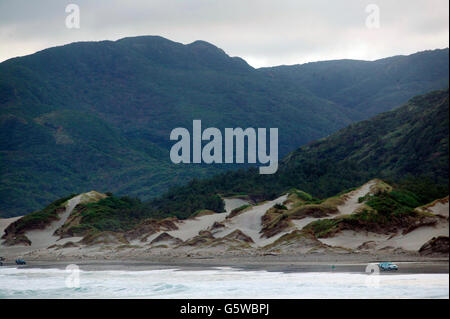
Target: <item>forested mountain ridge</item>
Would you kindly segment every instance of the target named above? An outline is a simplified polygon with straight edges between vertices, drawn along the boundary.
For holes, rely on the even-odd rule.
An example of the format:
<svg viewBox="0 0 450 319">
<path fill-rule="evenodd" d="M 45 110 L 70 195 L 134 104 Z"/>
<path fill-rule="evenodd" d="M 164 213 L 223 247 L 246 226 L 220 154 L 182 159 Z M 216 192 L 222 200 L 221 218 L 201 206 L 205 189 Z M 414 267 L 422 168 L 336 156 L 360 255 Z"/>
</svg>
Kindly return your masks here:
<svg viewBox="0 0 450 319">
<path fill-rule="evenodd" d="M 92 189 L 136 196 L 145 199 L 157 197 L 172 186 L 184 184 L 194 177 L 202 178 L 230 168 L 226 166 L 189 165 L 177 166 L 170 163 L 168 150 L 172 144 L 168 134 L 175 127 L 191 128 L 193 119 L 201 119 L 204 127 L 278 127 L 280 155 L 284 155 L 301 145 L 328 135 L 360 118 L 362 112 L 348 103 L 344 106 L 316 92 L 310 87 L 253 68 L 240 58 L 230 57 L 222 50 L 204 41 L 198 41 L 185 45 L 159 37 L 134 37 L 115 41 L 83 42 L 47 49 L 28 56 L 10 59 L 0 64 L 0 216 L 20 215 L 39 208 L 59 197 Z M 447 69 L 437 57 L 442 55 L 442 51 L 431 51 L 418 61 L 419 71 L 430 70 L 430 80 L 426 86 L 440 85 Z M 409 87 L 405 95 L 412 95 L 414 90 Z M 431 72 L 440 67 L 444 72 Z M 415 90 L 420 91 L 424 88 L 420 84 Z"/>
<path fill-rule="evenodd" d="M 413 96 L 425 93 L 435 89 L 440 89 L 448 86 L 449 62 L 449 48 L 419 52 L 408 56 L 395 56 L 374 61 L 340 60 L 313 62 L 300 65 L 269 67 L 260 69 L 260 71 L 277 78 L 296 83 L 300 86 L 308 89 L 317 96 L 334 102 L 339 105 L 355 111 L 354 120 L 366 119 L 378 113 L 389 110 L 404 103 Z"/>
<path fill-rule="evenodd" d="M 449 89 L 441 91 L 435 91 L 412 99 L 404 105 L 391 111 L 380 114 L 371 119 L 353 124 L 327 137 L 311 143 L 288 154 L 280 163 L 278 173 L 271 175 L 260 175 L 257 169 L 251 169 L 227 172 L 206 180 L 194 180 L 186 186 L 174 188 L 162 197 L 148 204 L 158 208 L 161 214 L 185 216 L 198 209 L 215 209 L 215 206 L 208 207 L 205 203 L 213 201 L 217 194 L 228 196 L 237 195 L 247 197 L 257 201 L 272 199 L 294 188 L 307 192 L 317 198 L 327 198 L 374 178 L 381 178 L 393 183 L 399 183 L 423 197 L 423 203 L 448 195 L 449 151 Z"/>
</svg>

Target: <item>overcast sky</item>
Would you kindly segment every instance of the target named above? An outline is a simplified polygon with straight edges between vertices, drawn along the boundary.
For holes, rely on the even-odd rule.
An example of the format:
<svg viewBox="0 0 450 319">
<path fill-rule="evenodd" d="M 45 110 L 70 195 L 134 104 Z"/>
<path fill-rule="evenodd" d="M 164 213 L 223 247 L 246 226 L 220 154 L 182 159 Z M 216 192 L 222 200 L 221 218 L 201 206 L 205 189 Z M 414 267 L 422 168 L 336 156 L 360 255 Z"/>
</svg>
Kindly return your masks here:
<svg viewBox="0 0 450 319">
<path fill-rule="evenodd" d="M 367 0 L 327 0 L 139 0 L 120 1 L 116 0 L 73 0 L 69 1 L 53 0 L 28 1 L 22 0 L 0 0 L 0 61 L 13 57 L 29 54 L 45 48 L 77 41 L 114 40 L 129 36 L 146 35 L 159 35 L 180 43 L 188 43 L 198 40 L 208 41 L 223 49 L 231 56 L 240 56 L 255 67 L 302 63 L 314 61 L 346 58 L 371 60 L 399 54 L 408 54 L 423 50 L 449 47 L 449 0 Z M 80 9 L 80 29 L 67 29 L 65 7 L 71 3 L 77 4 Z M 379 28 L 374 27 L 373 20 L 370 28 L 365 24 L 368 16 L 375 17 L 375 11 L 365 12 L 368 4 L 376 4 L 379 9 Z"/>
</svg>

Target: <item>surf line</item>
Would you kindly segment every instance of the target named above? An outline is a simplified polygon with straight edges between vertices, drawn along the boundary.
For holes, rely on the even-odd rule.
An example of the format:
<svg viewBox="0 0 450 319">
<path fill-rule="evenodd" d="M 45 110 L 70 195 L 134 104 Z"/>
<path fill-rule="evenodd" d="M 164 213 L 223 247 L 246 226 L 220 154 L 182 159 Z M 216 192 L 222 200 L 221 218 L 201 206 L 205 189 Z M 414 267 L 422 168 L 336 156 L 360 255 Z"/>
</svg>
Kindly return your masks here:
<svg viewBox="0 0 450 319">
<path fill-rule="evenodd" d="M 172 162 L 176 164 L 183 163 L 193 163 L 220 164 L 224 163 L 228 164 L 233 163 L 245 163 L 245 139 L 247 139 L 247 162 L 253 164 L 260 163 L 269 165 L 259 167 L 259 174 L 274 174 L 278 169 L 278 128 L 270 128 L 270 137 L 268 142 L 266 128 L 248 128 L 244 130 L 241 128 L 225 128 L 225 138 L 224 157 L 223 154 L 223 142 L 222 133 L 219 129 L 212 127 L 207 128 L 202 131 L 201 124 L 201 120 L 193 120 L 192 139 L 192 160 L 191 157 L 191 133 L 185 128 L 179 127 L 172 130 L 170 136 L 170 141 L 177 141 L 172 147 L 170 151 L 170 158 Z M 202 141 L 208 141 L 208 143 L 202 147 Z M 269 154 L 267 154 L 267 144 L 269 144 Z M 236 144 L 236 150 L 233 149 Z"/>
</svg>

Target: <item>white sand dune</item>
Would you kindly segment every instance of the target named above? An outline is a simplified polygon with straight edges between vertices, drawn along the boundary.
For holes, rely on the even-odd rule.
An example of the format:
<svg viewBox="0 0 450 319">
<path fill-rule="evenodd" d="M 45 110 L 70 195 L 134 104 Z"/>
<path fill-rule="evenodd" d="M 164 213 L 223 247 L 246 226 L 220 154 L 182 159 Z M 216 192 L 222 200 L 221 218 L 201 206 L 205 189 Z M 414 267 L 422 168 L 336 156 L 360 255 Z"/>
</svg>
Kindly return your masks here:
<svg viewBox="0 0 450 319">
<path fill-rule="evenodd" d="M 441 218 L 439 222 L 434 226 L 426 226 L 418 228 L 409 233 L 402 235 L 400 234 L 392 238 L 386 242 L 386 246 L 399 247 L 403 248 L 403 249 L 416 251 L 424 244 L 428 241 L 434 237 L 445 236 L 449 237 L 449 225 L 448 221 L 449 211 L 449 207 L 448 196 L 446 199 L 440 200 L 434 202 L 430 205 L 426 207 L 426 210 L 436 215 L 447 217 L 447 220 Z"/>
<path fill-rule="evenodd" d="M 44 229 L 34 230 L 26 232 L 25 234 L 31 241 L 31 246 L 20 246 L 20 245 L 9 247 L 1 246 L 2 251 L 10 255 L 21 254 L 35 250 L 45 249 L 54 244 L 59 244 L 61 245 L 69 241 L 76 242 L 82 239 L 82 237 L 74 237 L 59 239 L 59 236 L 55 236 L 53 233 L 65 223 L 75 207 L 80 203 L 90 202 L 106 196 L 105 195 L 92 191 L 74 197 L 67 201 L 65 211 L 61 213 L 58 220 L 53 222 Z M 1 220 L 1 233 L 3 234 L 5 228 L 20 217 L 12 218 L 5 220 Z"/>
<path fill-rule="evenodd" d="M 376 247 L 382 243 L 386 242 L 389 237 L 388 235 L 383 235 L 374 233 L 366 232 L 357 232 L 348 230 L 344 230 L 335 236 L 330 238 L 320 238 L 319 240 L 323 243 L 332 246 L 337 246 L 346 248 L 355 249 L 365 242 L 372 241 L 376 242 Z"/>
<path fill-rule="evenodd" d="M 295 225 L 296 228 L 300 230 L 304 228 L 304 227 L 310 223 L 322 219 L 320 218 L 311 217 L 307 217 L 300 219 L 295 219 L 290 221 Z"/>
<path fill-rule="evenodd" d="M 230 219 L 225 219 L 232 210 L 249 203 L 241 199 L 224 199 L 226 209 L 225 213 L 212 214 L 181 221 L 178 224 L 179 229 L 167 232 L 172 236 L 186 241 L 198 235 L 200 231 L 208 230 L 215 222 L 222 222 L 227 226 L 214 233 L 214 237 L 218 238 L 222 238 L 238 229 L 252 238 L 256 246 L 263 246 L 279 238 L 283 233 L 269 239 L 260 238 L 260 232 L 262 228 L 262 223 L 261 219 L 268 209 L 272 207 L 276 204 L 282 204 L 287 198 L 287 194 L 274 200 L 255 206 L 248 210 Z M 163 232 L 158 232 L 148 237 L 147 242 L 152 241 Z"/>
<path fill-rule="evenodd" d="M 282 236 L 285 232 L 282 233 L 268 239 L 266 238 L 261 238 L 262 220 L 262 216 L 272 207 L 276 204 L 281 204 L 287 199 L 287 195 L 284 195 L 274 200 L 255 206 L 248 210 L 226 221 L 226 228 L 219 231 L 220 232 L 215 233 L 215 237 L 223 237 L 229 234 L 238 229 L 248 236 L 251 237 L 257 247 L 264 246 L 272 242 Z"/>
<path fill-rule="evenodd" d="M 287 198 L 286 194 L 272 201 L 265 202 L 254 206 L 229 219 L 226 218 L 232 210 L 248 203 L 244 200 L 236 198 L 224 199 L 226 212 L 222 213 L 206 215 L 177 222 L 178 229 L 166 232 L 172 236 L 187 241 L 198 235 L 200 231 L 210 230 L 215 222 L 222 223 L 225 227 L 216 228 L 212 233 L 215 238 L 222 238 L 237 230 L 252 238 L 253 242 L 252 247 L 256 248 L 263 247 L 272 243 L 282 236 L 296 229 L 302 229 L 311 222 L 322 219 L 333 218 L 353 213 L 365 204 L 357 202 L 359 198 L 368 194 L 377 181 L 371 181 L 344 195 L 345 202 L 337 207 L 339 212 L 334 215 L 323 218 L 308 217 L 298 220 L 292 220 L 294 226 L 270 238 L 261 238 L 262 218 L 266 212 L 276 204 L 283 204 Z M 154 254 L 168 254 L 174 256 L 193 253 L 204 256 L 225 254 L 230 247 L 225 244 L 198 246 L 177 246 L 176 242 L 168 241 L 167 246 L 178 249 L 169 249 L 162 247 L 157 248 L 147 245 L 165 231 L 153 234 L 147 238 L 145 244 L 137 240 L 130 242 L 136 247 L 120 250 L 114 246 L 99 245 L 90 247 L 76 247 L 61 249 L 45 249 L 54 244 L 63 244 L 69 241 L 76 242 L 82 238 L 75 237 L 59 240 L 58 236 L 53 236 L 54 232 L 65 223 L 76 205 L 89 199 L 88 193 L 74 197 L 68 202 L 65 211 L 60 215 L 60 219 L 56 221 L 43 230 L 28 231 L 25 235 L 33 242 L 30 247 L 19 246 L 7 247 L 1 246 L 2 253 L 6 251 L 6 256 L 19 256 L 31 252 L 31 256 L 35 258 L 48 255 L 59 256 L 65 255 L 83 259 L 87 256 L 98 258 L 109 258 L 115 256 L 130 254 L 138 256 L 149 253 Z M 367 242 L 372 242 L 370 250 L 375 251 L 388 247 L 397 248 L 416 252 L 426 242 L 433 237 L 442 236 L 449 236 L 448 220 L 442 216 L 439 223 L 434 227 L 429 226 L 417 228 L 404 236 L 400 233 L 394 236 L 363 232 L 343 231 L 331 238 L 324 238 L 319 240 L 327 245 L 355 249 Z M 448 217 L 448 201 L 441 200 L 422 208 L 426 211 Z M 9 224 L 20 217 L 5 219 L 0 219 L 0 232 L 2 233 Z M 161 246 L 167 242 L 160 242 L 155 245 Z M 252 251 L 246 250 L 242 253 L 248 253 Z"/>
<path fill-rule="evenodd" d="M 357 189 L 347 194 L 347 198 L 345 202 L 345 204 L 337 206 L 338 211 L 339 209 L 339 214 L 335 215 L 334 216 L 334 217 L 338 217 L 344 215 L 352 214 L 354 212 L 364 204 L 358 202 L 359 198 L 364 196 L 368 194 L 371 190 L 371 187 L 377 183 L 374 181 L 369 181 L 369 182 L 363 185 Z"/>
<path fill-rule="evenodd" d="M 225 207 L 225 211 L 228 213 L 231 213 L 231 211 L 242 206 L 249 204 L 249 202 L 245 200 L 238 198 L 228 198 L 230 199 L 224 198 Z"/>
<path fill-rule="evenodd" d="M 354 249 L 356 248 L 364 242 L 373 241 L 376 249 L 382 249 L 387 247 L 400 248 L 410 251 L 417 251 L 428 241 L 434 237 L 443 236 L 449 236 L 449 224 L 447 220 L 442 219 L 434 226 L 424 226 L 416 229 L 404 235 L 400 233 L 394 236 L 382 235 L 373 233 L 369 233 L 350 231 L 343 231 L 331 238 L 327 238 L 319 239 L 324 243 L 333 246 L 337 246 Z M 448 201 L 436 201 L 433 205 L 427 206 L 426 210 L 435 214 L 444 216 L 448 216 L 448 209 L 449 205 Z"/>
<path fill-rule="evenodd" d="M 56 229 L 63 225 L 72 211 L 75 207 L 80 201 L 81 195 L 75 197 L 68 201 L 65 212 L 60 215 L 60 219 L 56 221 L 51 224 L 46 228 L 42 230 L 35 230 L 26 232 L 25 235 L 32 241 L 31 246 L 22 246 L 18 245 L 9 247 L 1 246 L 2 251 L 8 255 L 13 256 L 21 256 L 28 252 L 44 249 L 54 244 L 58 241 L 59 244 L 63 244 L 68 241 L 76 241 L 81 240 L 81 237 L 71 238 L 67 238 L 59 241 L 59 237 L 53 235 Z M 13 218 L 7 220 L 14 221 Z M 6 224 L 5 220 L 2 224 Z M 15 218 L 16 221 L 19 218 Z M 2 229 L 3 234 L 4 229 Z"/>
<path fill-rule="evenodd" d="M 256 247 L 261 247 L 272 243 L 283 235 L 292 231 L 294 229 L 288 229 L 276 235 L 269 238 L 261 238 L 261 233 L 262 225 L 261 218 L 268 210 L 276 204 L 282 204 L 287 199 L 287 195 L 283 195 L 275 200 L 256 206 L 243 213 L 236 216 L 230 220 L 226 220 L 226 228 L 214 233 L 215 237 L 223 237 L 238 229 L 242 231 L 245 234 L 251 237 L 254 242 Z M 371 191 L 371 187 L 377 183 L 374 181 L 370 181 L 359 188 L 347 194 L 347 198 L 344 204 L 337 207 L 340 213 L 333 215 L 333 218 L 352 213 L 363 205 L 363 203 L 359 203 L 358 199 L 366 195 Z M 292 221 L 296 229 L 301 229 L 312 221 L 323 219 L 319 218 L 307 217 L 300 220 L 294 220 Z"/>
<path fill-rule="evenodd" d="M 425 243 L 434 237 L 443 236 L 449 236 L 449 230 L 448 223 L 445 224 L 441 223 L 435 227 L 429 226 L 421 227 L 411 232 L 404 235 L 398 235 L 389 240 L 385 241 L 383 244 L 386 246 L 398 247 L 402 248 L 406 250 L 416 251 L 420 249 Z"/>
<path fill-rule="evenodd" d="M 352 214 L 364 204 L 358 202 L 359 198 L 365 196 L 371 191 L 371 187 L 377 183 L 374 181 L 370 181 L 357 189 L 346 194 L 346 199 L 344 204 L 337 206 L 338 213 L 330 217 L 321 218 L 307 217 L 303 218 L 299 220 L 292 220 L 292 222 L 296 227 L 296 228 L 300 230 L 310 223 L 318 220 L 330 218 L 336 218 L 345 215 Z"/>
<path fill-rule="evenodd" d="M 182 220 L 177 222 L 178 229 L 176 230 L 166 232 L 172 236 L 180 239 L 184 241 L 188 240 L 198 235 L 199 231 L 207 230 L 216 222 L 223 222 L 226 218 L 229 213 L 234 209 L 240 207 L 244 205 L 249 204 L 249 202 L 238 198 L 224 198 L 225 208 L 226 213 L 219 213 L 197 217 L 193 219 Z M 150 242 L 158 236 L 164 232 L 160 231 L 148 237 L 146 241 Z M 133 243 L 139 244 L 139 242 L 137 241 Z"/>
<path fill-rule="evenodd" d="M 63 244 L 68 241 L 80 240 L 82 238 L 67 238 L 59 240 L 59 236 L 55 236 L 54 232 L 64 224 L 72 212 L 75 207 L 80 203 L 83 193 L 70 199 L 66 205 L 65 211 L 60 215 L 60 219 L 50 224 L 49 226 L 42 230 L 34 230 L 26 232 L 26 236 L 32 241 L 31 248 L 35 249 L 38 248 L 45 248 L 58 242 L 58 244 Z"/>
<path fill-rule="evenodd" d="M 443 236 L 449 236 L 449 230 L 448 225 L 440 224 L 436 227 L 428 226 L 421 227 L 405 235 L 399 234 L 391 238 L 391 236 L 379 234 L 350 231 L 343 231 L 331 238 L 321 238 L 320 241 L 331 246 L 337 246 L 346 248 L 355 249 L 362 244 L 369 241 L 374 241 L 374 249 L 382 249 L 387 247 L 400 248 L 410 251 L 417 251 L 428 241 L 434 237 Z"/>
<path fill-rule="evenodd" d="M 210 227 L 216 222 L 220 222 L 224 220 L 229 213 L 219 213 L 215 214 L 207 215 L 198 217 L 194 219 L 190 219 L 182 221 L 177 225 L 180 228 L 177 230 L 166 232 L 174 237 L 180 238 L 184 241 L 194 237 L 202 230 L 206 230 Z"/>
<path fill-rule="evenodd" d="M 428 211 L 434 214 L 444 216 L 448 218 L 449 216 L 449 199 L 448 197 L 440 201 L 435 202 L 434 205 L 429 206 L 425 209 Z"/>
<path fill-rule="evenodd" d="M 17 216 L 19 217 L 5 218 L 0 218 L 0 239 L 3 235 L 5 230 L 9 225 L 22 217 L 23 216 Z"/>
<path fill-rule="evenodd" d="M 400 248 L 411 251 L 415 251 L 419 250 L 421 246 L 433 237 L 444 236 L 449 236 L 449 227 L 448 222 L 443 221 L 434 226 L 420 227 L 405 235 L 399 234 L 391 238 L 391 236 L 373 233 L 349 231 L 350 230 L 343 231 L 331 238 L 320 238 L 319 240 L 325 244 L 332 246 L 337 246 L 346 248 L 355 249 L 366 242 L 373 241 L 376 249 L 381 249 L 387 247 Z M 354 191 L 347 194 L 347 199 L 344 205 L 338 206 L 339 214 L 333 216 L 333 218 L 354 213 L 359 208 L 364 204 L 358 203 L 358 199 L 366 195 L 371 191 L 371 187 L 377 182 L 370 181 Z M 444 202 L 437 201 L 433 206 L 426 207 L 427 211 L 444 216 L 448 216 L 449 205 L 448 201 Z M 292 221 L 299 230 L 311 222 L 326 218 L 317 218 L 307 217 L 307 218 Z"/>
<path fill-rule="evenodd" d="M 272 207 L 276 204 L 281 204 L 287 199 L 287 195 L 283 195 L 277 199 L 257 205 L 231 219 L 225 219 L 233 209 L 240 207 L 250 202 L 237 198 L 224 198 L 226 212 L 222 213 L 207 215 L 181 221 L 177 223 L 178 229 L 166 233 L 181 240 L 186 241 L 198 235 L 200 231 L 208 230 L 216 222 L 221 222 L 225 224 L 226 228 L 220 228 L 213 234 L 217 238 L 224 237 L 238 229 L 248 236 L 250 236 L 254 242 L 254 246 L 259 247 L 264 246 L 273 242 L 283 235 L 293 230 L 291 228 L 270 238 L 261 238 L 262 220 L 263 215 Z M 90 193 L 86 193 L 75 197 L 68 201 L 65 212 L 60 215 L 60 219 L 56 221 L 43 230 L 35 230 L 27 232 L 26 235 L 32 242 L 32 246 L 26 248 L 32 250 L 46 248 L 56 243 L 61 244 L 70 241 L 80 241 L 79 237 L 60 239 L 52 234 L 64 224 L 76 205 L 82 201 L 89 200 Z M 357 190 L 350 194 L 345 204 L 339 207 L 339 215 L 351 213 L 355 209 L 359 207 L 358 198 L 367 194 L 374 182 L 369 182 Z M 317 218 L 308 218 L 294 221 L 296 228 L 300 229 Z M 151 235 L 147 239 L 147 244 L 164 232 L 162 231 Z M 4 220 L 2 224 L 8 224 L 14 220 Z M 138 241 L 133 241 L 133 244 L 141 245 L 142 243 Z M 94 191 L 92 196 L 95 196 Z"/>
</svg>

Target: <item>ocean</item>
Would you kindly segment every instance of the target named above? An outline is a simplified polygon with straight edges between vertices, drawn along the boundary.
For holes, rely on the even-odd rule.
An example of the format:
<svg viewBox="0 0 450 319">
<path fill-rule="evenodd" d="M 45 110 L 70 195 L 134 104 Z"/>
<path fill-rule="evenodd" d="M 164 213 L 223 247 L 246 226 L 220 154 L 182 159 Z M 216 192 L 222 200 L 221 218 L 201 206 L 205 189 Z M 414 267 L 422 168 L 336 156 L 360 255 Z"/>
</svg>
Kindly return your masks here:
<svg viewBox="0 0 450 319">
<path fill-rule="evenodd" d="M 87 271 L 79 270 L 75 267 L 71 269 L 51 269 L 0 267 L 0 298 L 199 298 L 274 298 L 278 299 L 305 298 L 449 298 L 449 274 L 402 274 L 370 275 L 362 273 L 324 272 L 271 272 L 258 270 L 251 271 L 225 267 L 200 270 L 166 269 L 142 271 L 125 271 L 121 270 L 103 271 Z"/>
</svg>

